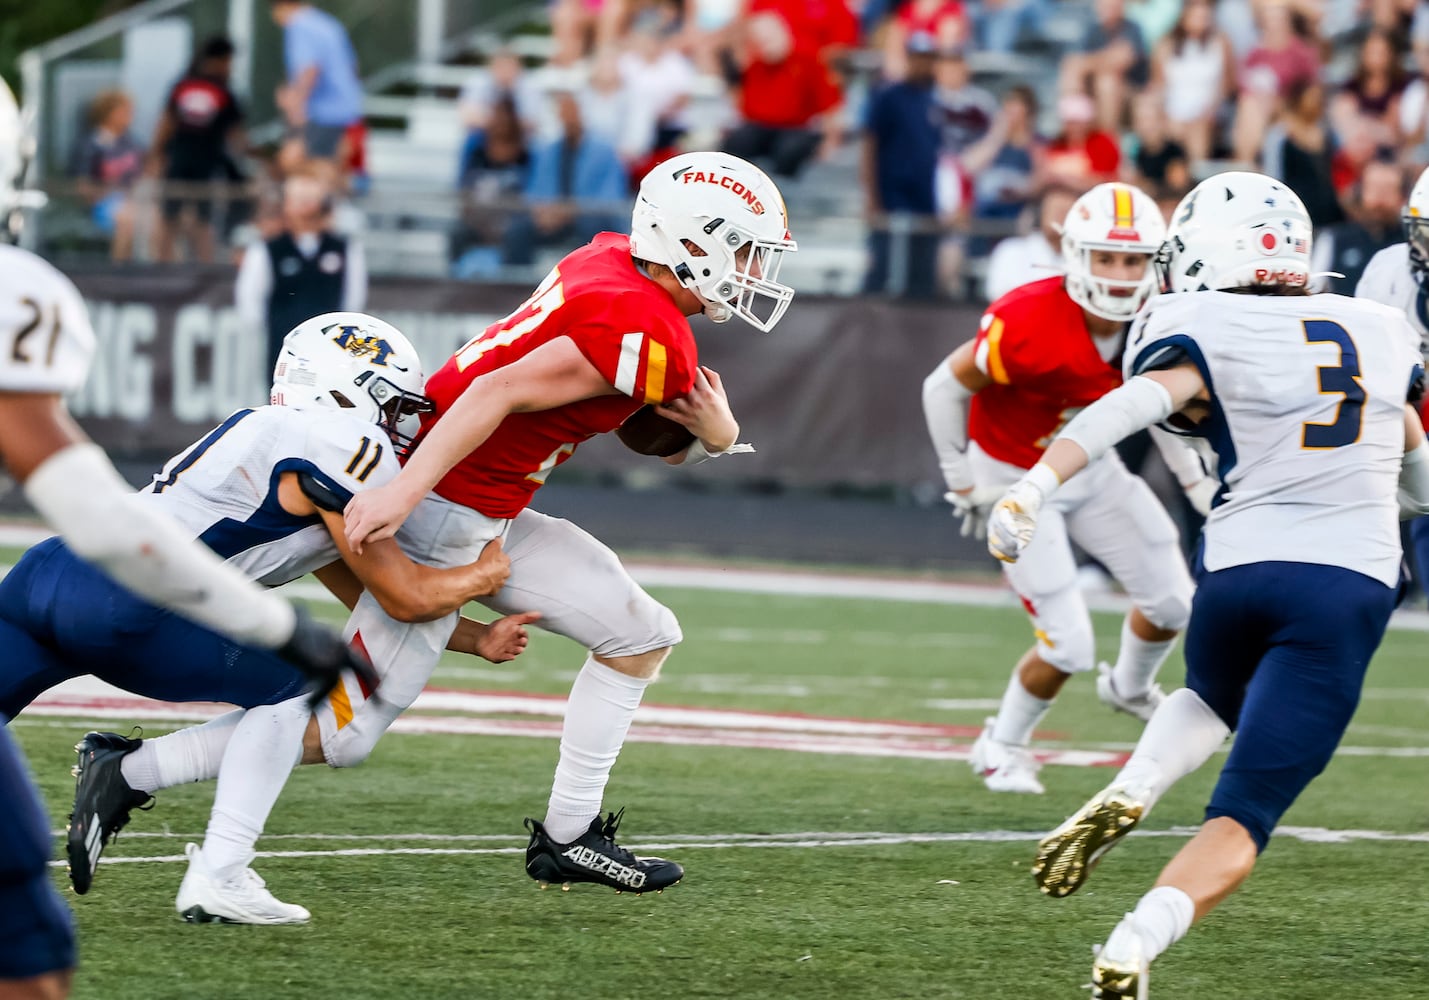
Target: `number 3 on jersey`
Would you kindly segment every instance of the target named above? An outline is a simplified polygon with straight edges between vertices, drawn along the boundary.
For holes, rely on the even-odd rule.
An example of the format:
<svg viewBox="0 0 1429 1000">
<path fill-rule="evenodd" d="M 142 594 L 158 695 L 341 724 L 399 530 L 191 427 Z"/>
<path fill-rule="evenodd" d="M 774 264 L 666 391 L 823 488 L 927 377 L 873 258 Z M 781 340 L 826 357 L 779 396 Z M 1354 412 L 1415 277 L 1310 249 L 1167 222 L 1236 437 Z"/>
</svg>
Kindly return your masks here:
<svg viewBox="0 0 1429 1000">
<path fill-rule="evenodd" d="M 539 326 L 557 309 L 564 304 L 564 291 L 558 268 L 553 268 L 529 299 L 508 316 L 489 327 L 458 350 L 455 357 L 459 371 L 464 371 L 490 350 L 509 345 Z"/>
<path fill-rule="evenodd" d="M 1340 394 L 1343 398 L 1338 405 L 1334 420 L 1329 423 L 1305 422 L 1302 428 L 1302 448 L 1310 450 L 1332 449 L 1355 443 L 1360 437 L 1363 419 L 1363 407 L 1367 396 L 1360 382 L 1361 370 L 1356 347 L 1348 332 L 1338 323 L 1328 320 L 1306 320 L 1302 322 L 1307 343 L 1335 343 L 1341 352 L 1339 365 L 1318 366 L 1319 392 L 1326 394 Z"/>
</svg>

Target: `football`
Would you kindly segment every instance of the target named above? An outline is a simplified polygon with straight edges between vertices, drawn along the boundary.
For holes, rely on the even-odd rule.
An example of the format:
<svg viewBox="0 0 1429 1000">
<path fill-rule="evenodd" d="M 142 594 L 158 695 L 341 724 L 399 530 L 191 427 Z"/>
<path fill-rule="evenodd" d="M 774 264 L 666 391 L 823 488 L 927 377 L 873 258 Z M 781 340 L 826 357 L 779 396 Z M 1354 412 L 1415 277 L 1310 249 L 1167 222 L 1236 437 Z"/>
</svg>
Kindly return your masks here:
<svg viewBox="0 0 1429 1000">
<path fill-rule="evenodd" d="M 628 448 L 642 455 L 665 457 L 676 454 L 694 442 L 696 436 L 682 425 L 658 414 L 653 405 L 645 405 L 633 413 L 616 431 L 617 436 Z"/>
</svg>

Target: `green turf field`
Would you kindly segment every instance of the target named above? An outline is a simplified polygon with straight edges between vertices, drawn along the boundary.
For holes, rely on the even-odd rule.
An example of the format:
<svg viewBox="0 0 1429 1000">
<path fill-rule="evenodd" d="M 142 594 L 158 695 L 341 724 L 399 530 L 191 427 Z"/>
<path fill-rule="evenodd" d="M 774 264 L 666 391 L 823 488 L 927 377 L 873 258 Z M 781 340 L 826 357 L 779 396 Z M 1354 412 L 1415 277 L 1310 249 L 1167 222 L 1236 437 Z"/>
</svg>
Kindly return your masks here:
<svg viewBox="0 0 1429 1000">
<path fill-rule="evenodd" d="M 1116 850 L 1079 894 L 1059 902 L 1039 896 L 1028 873 L 1034 837 L 1058 822 L 1112 775 L 1106 768 L 1048 766 L 1044 798 L 990 795 L 959 761 L 630 743 L 616 769 L 606 803 L 628 806 L 623 838 L 630 845 L 657 844 L 688 867 L 686 882 L 659 896 L 618 895 L 591 886 L 542 893 L 522 872 L 522 816 L 542 814 L 557 746 L 549 738 L 391 734 L 360 770 L 304 769 L 292 779 L 259 850 L 312 852 L 309 856 L 261 858 L 255 865 L 279 897 L 309 907 L 313 923 L 296 929 L 185 925 L 172 908 L 183 865 L 173 860 L 103 865 L 88 896 L 69 894 L 82 936 L 74 997 L 245 997 L 724 998 L 1084 998 L 1091 950 L 1148 886 L 1183 835 L 1137 836 Z M 1423 720 L 1429 695 L 1420 634 L 1399 632 L 1386 641 L 1343 754 L 1285 819 L 1292 826 L 1421 835 L 1419 840 L 1275 841 L 1246 889 L 1155 965 L 1154 997 L 1298 1000 L 1352 996 L 1429 999 L 1429 899 L 1417 877 L 1429 852 L 1429 750 Z M 978 726 L 1031 634 L 1018 610 L 662 589 L 688 636 L 647 703 Z M 582 654 L 569 643 L 541 634 L 520 662 L 499 666 L 448 656 L 433 683 L 448 688 L 564 693 Z M 138 814 L 106 858 L 176 858 L 205 825 L 211 785 L 162 791 L 156 810 Z M 86 722 L 23 716 L 13 727 L 37 772 L 57 828 L 69 808 L 71 747 Z M 1097 705 L 1090 678 L 1075 679 L 1045 724 L 1064 748 L 1128 747 L 1139 727 Z M 1158 832 L 1196 824 L 1220 758 L 1168 795 L 1145 827 Z M 1098 617 L 1101 653 L 1114 654 L 1116 619 Z M 839 835 L 877 833 L 876 842 L 837 846 Z M 908 834 L 969 834 L 912 844 Z M 1179 681 L 1179 657 L 1166 676 Z"/>
</svg>

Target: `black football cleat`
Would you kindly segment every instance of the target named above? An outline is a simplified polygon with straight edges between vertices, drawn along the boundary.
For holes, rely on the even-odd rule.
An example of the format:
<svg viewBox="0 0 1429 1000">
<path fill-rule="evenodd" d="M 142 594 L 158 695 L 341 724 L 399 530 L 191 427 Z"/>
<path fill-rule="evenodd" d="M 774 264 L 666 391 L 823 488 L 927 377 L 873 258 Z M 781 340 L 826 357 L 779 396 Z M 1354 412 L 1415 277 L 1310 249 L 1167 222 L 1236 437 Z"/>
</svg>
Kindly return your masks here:
<svg viewBox="0 0 1429 1000">
<path fill-rule="evenodd" d="M 592 883 L 611 887 L 617 891 L 635 893 L 660 892 L 680 881 L 685 873 L 679 864 L 660 858 L 642 858 L 619 846 L 614 840 L 624 809 L 608 815 L 603 822 L 597 815 L 583 836 L 567 844 L 557 844 L 550 837 L 541 823 L 529 818 L 524 822 L 531 835 L 526 857 L 526 871 L 543 889 L 557 882 L 567 891 L 572 883 Z"/>
<path fill-rule="evenodd" d="M 150 805 L 154 798 L 147 793 L 133 789 L 124 778 L 121 771 L 121 760 L 142 745 L 142 739 L 125 737 L 114 733 L 89 732 L 76 746 L 79 761 L 72 771 L 76 778 L 75 802 L 67 830 L 67 851 L 70 878 L 76 893 L 83 894 L 89 890 L 103 849 L 114 835 L 127 824 L 132 810 Z"/>
</svg>

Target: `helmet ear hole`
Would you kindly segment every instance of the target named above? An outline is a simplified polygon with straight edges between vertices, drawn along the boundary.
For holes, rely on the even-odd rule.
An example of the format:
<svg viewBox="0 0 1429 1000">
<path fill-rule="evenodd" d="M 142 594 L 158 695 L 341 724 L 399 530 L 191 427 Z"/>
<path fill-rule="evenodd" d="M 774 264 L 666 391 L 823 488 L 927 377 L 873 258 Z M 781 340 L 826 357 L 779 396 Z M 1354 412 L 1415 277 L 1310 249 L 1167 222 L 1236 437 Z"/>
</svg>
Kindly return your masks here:
<svg viewBox="0 0 1429 1000">
<path fill-rule="evenodd" d="M 340 408 L 356 408 L 356 404 L 340 392 L 336 390 L 329 390 L 330 394 Z"/>
</svg>

